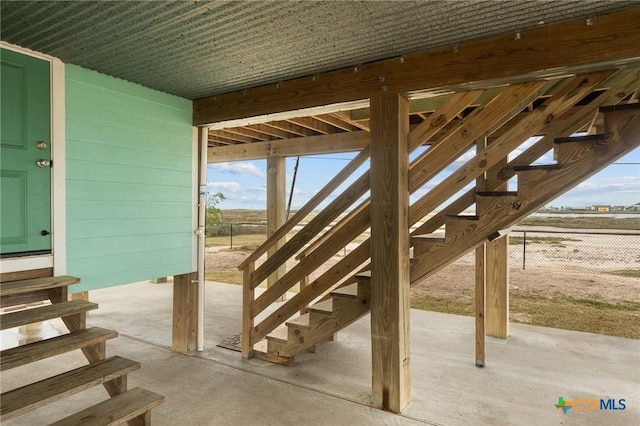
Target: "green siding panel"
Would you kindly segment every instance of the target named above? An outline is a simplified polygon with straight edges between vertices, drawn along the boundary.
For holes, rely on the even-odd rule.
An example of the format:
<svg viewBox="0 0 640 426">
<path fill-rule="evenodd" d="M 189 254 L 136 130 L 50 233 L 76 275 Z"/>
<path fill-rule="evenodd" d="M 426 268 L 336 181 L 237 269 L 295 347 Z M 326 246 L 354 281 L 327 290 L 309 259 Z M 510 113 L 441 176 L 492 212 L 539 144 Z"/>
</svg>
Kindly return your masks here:
<svg viewBox="0 0 640 426">
<path fill-rule="evenodd" d="M 72 65 L 65 67 L 66 79 L 66 177 L 67 205 L 67 273 L 81 278 L 82 282 L 73 287 L 71 291 L 85 291 L 160 277 L 191 272 L 193 235 L 192 222 L 192 102 Z"/>
</svg>

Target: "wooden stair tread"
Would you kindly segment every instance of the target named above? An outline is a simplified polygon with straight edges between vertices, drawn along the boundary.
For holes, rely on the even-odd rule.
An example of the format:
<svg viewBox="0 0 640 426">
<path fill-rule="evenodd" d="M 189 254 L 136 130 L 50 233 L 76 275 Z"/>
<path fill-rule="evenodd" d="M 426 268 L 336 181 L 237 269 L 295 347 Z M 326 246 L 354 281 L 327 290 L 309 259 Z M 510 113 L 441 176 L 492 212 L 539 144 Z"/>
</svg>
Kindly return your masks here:
<svg viewBox="0 0 640 426">
<path fill-rule="evenodd" d="M 560 169 L 560 165 L 558 164 L 544 164 L 540 165 L 534 165 L 518 166 L 514 166 L 513 168 L 514 172 L 519 172 L 537 170 L 555 170 Z"/>
<path fill-rule="evenodd" d="M 351 298 L 357 298 L 358 292 L 358 284 L 354 283 L 331 291 L 331 295 L 334 297 Z"/>
<path fill-rule="evenodd" d="M 480 217 L 476 215 L 449 215 L 445 216 L 447 220 L 463 220 L 476 221 L 480 219 Z"/>
<path fill-rule="evenodd" d="M 287 343 L 288 339 L 288 331 L 287 327 L 283 326 L 281 326 L 275 329 L 266 336 L 267 340 L 278 341 L 283 343 Z"/>
<path fill-rule="evenodd" d="M 59 276 L 57 277 L 50 277 L 4 282 L 0 284 L 0 297 L 19 294 L 27 293 L 40 290 L 44 290 L 66 286 L 80 282 L 80 279 L 72 276 Z"/>
<path fill-rule="evenodd" d="M 73 426 L 81 424 L 84 426 L 96 426 L 119 425 L 127 421 L 139 416 L 163 403 L 165 399 L 164 396 L 155 393 L 138 387 L 118 395 L 54 423 L 50 426 Z"/>
<path fill-rule="evenodd" d="M 285 323 L 286 325 L 292 327 L 308 329 L 309 327 L 309 320 L 310 316 L 307 312 L 306 314 L 301 315 L 298 317 L 288 321 Z"/>
<path fill-rule="evenodd" d="M 117 337 L 118 332 L 98 327 L 94 327 L 59 336 L 4 350 L 0 354 L 0 371 L 3 371 L 77 349 L 103 342 L 109 339 Z"/>
<path fill-rule="evenodd" d="M 414 244 L 427 243 L 444 243 L 445 239 L 444 233 L 434 233 L 430 234 L 425 234 L 415 235 L 411 236 L 411 240 Z"/>
<path fill-rule="evenodd" d="M 141 363 L 115 356 L 110 358 L 69 371 L 28 385 L 3 393 L 0 402 L 0 418 L 4 421 L 79 392 L 129 373 L 139 368 Z"/>
<path fill-rule="evenodd" d="M 475 193 L 476 196 L 485 197 L 495 197 L 512 196 L 516 196 L 518 195 L 517 191 L 480 191 Z"/>
<path fill-rule="evenodd" d="M 89 311 L 98 308 L 97 304 L 81 300 L 74 300 L 67 302 L 57 303 L 50 305 L 3 314 L 0 320 L 0 330 L 12 328 L 56 318 L 64 317 Z"/>
<path fill-rule="evenodd" d="M 322 301 L 315 304 L 309 307 L 309 310 L 314 312 L 325 313 L 329 314 L 333 312 L 333 299 L 329 299 Z"/>
<path fill-rule="evenodd" d="M 355 274 L 355 278 L 358 279 L 370 279 L 371 277 L 371 270 L 366 270 L 368 271 L 362 271 Z"/>
<path fill-rule="evenodd" d="M 607 135 L 603 134 L 596 134 L 592 135 L 579 136 L 571 137 L 567 137 L 555 138 L 554 141 L 555 144 L 572 143 L 588 142 L 595 141 L 602 141 L 606 139 Z"/>
</svg>

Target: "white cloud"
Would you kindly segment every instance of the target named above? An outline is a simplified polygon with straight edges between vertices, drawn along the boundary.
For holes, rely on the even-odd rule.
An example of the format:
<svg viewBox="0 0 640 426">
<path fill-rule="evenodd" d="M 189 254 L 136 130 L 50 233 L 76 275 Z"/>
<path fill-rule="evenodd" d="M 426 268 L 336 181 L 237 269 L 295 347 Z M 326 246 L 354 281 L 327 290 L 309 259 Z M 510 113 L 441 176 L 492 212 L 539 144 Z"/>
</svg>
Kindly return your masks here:
<svg viewBox="0 0 640 426">
<path fill-rule="evenodd" d="M 210 165 L 210 167 L 218 171 L 225 172 L 238 175 L 248 175 L 255 176 L 259 178 L 265 178 L 265 173 L 252 163 L 241 162 L 233 163 L 229 163 L 225 162 L 223 163 L 215 163 Z"/>
<path fill-rule="evenodd" d="M 207 187 L 212 190 L 216 191 L 236 193 L 242 192 L 243 190 L 242 186 L 237 182 L 229 181 L 225 182 L 216 181 L 212 182 L 208 182 Z"/>
</svg>

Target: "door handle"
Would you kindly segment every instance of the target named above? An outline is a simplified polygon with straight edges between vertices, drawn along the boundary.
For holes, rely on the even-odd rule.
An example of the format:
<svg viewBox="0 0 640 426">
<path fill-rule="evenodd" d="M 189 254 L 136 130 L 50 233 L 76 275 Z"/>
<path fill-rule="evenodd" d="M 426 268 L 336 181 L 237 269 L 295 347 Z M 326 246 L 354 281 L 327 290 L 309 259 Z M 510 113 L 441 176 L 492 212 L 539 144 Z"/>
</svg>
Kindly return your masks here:
<svg viewBox="0 0 640 426">
<path fill-rule="evenodd" d="M 36 161 L 36 165 L 41 168 L 51 167 L 51 161 L 46 159 L 40 159 Z"/>
<path fill-rule="evenodd" d="M 43 230 L 39 233 L 43 236 L 46 236 L 50 234 L 50 232 L 46 230 Z"/>
</svg>

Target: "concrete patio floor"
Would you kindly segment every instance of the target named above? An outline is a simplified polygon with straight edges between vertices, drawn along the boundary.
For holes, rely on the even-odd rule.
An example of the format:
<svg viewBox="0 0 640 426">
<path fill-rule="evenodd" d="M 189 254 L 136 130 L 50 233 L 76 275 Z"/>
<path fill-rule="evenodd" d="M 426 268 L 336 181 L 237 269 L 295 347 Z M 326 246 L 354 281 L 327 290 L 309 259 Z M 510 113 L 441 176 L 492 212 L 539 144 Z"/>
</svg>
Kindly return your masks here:
<svg viewBox="0 0 640 426">
<path fill-rule="evenodd" d="M 207 282 L 205 351 L 191 357 L 171 352 L 172 283 L 154 284 L 143 282 L 120 287 L 92 291 L 89 298 L 101 306 L 89 315 L 88 325 L 116 329 L 121 336 L 107 343 L 107 355 L 118 355 L 140 361 L 143 368 L 129 375 L 129 387 L 141 386 L 166 396 L 166 402 L 151 413 L 154 425 L 391 425 L 395 424 L 496 425 L 640 425 L 640 341 L 592 334 L 516 324 L 511 324 L 511 337 L 506 341 L 488 338 L 486 368 L 480 369 L 474 366 L 474 318 L 411 310 L 411 344 L 412 400 L 399 416 L 369 407 L 371 372 L 369 315 L 339 334 L 338 341 L 323 345 L 316 354 L 304 353 L 298 356 L 293 367 L 275 365 L 258 360 L 243 361 L 238 352 L 216 347 L 219 342 L 240 332 L 241 286 Z M 2 373 L 2 391 L 86 364 L 84 357 L 78 352 L 63 355 Z M 46 424 L 106 398 L 104 388 L 96 387 L 10 421 L 5 425 L 29 425 Z M 621 411 L 570 411 L 566 414 L 554 407 L 560 395 L 566 400 L 577 398 L 626 400 L 626 409 Z M 7 330 L 2 333 L 3 347 L 19 334 L 19 330 Z M 46 327 L 65 330 L 58 319 Z"/>
</svg>

